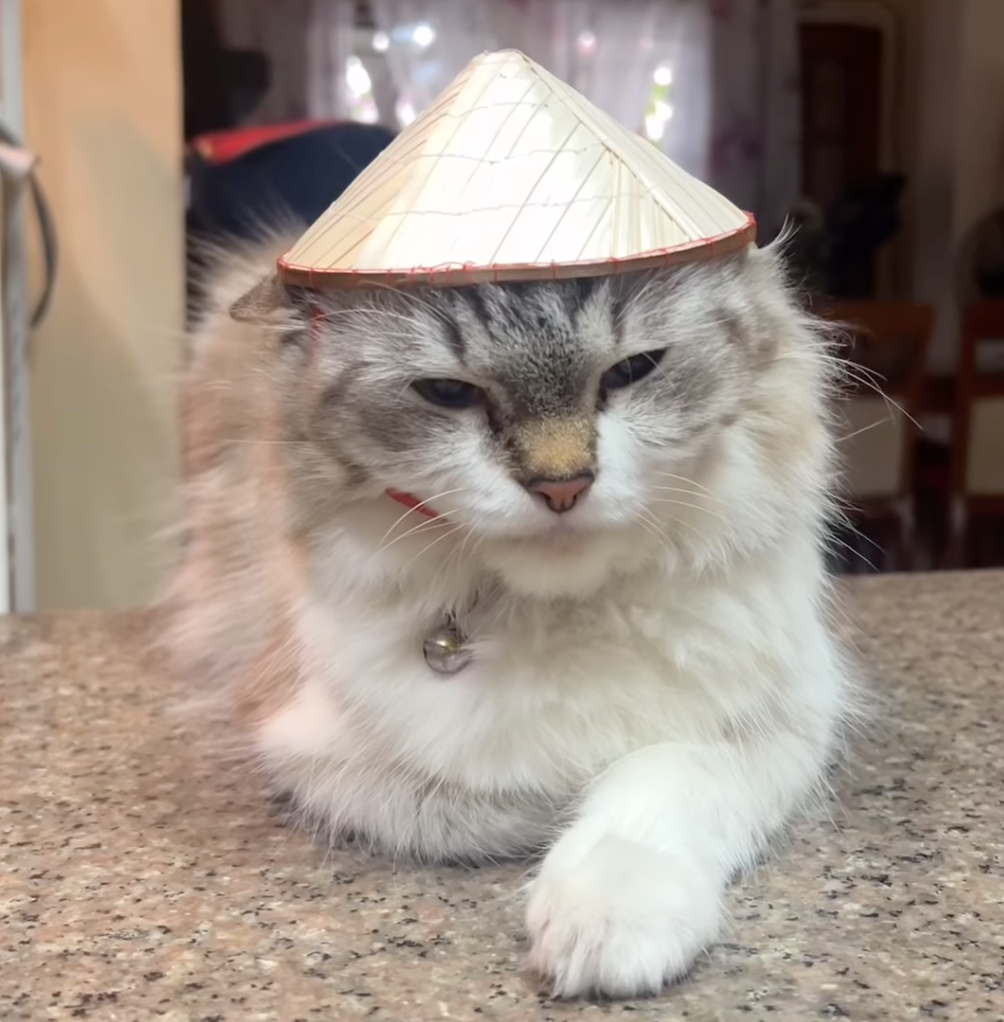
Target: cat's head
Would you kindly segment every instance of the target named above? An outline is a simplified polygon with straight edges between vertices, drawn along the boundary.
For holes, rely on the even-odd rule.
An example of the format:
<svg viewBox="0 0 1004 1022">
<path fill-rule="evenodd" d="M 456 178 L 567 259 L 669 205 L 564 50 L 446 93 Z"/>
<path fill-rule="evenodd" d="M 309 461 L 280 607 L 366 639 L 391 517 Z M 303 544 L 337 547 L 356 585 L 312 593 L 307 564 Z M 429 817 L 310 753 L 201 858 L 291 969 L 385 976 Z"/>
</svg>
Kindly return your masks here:
<svg viewBox="0 0 1004 1022">
<path fill-rule="evenodd" d="M 311 523 L 384 497 L 386 489 L 407 492 L 458 527 L 471 557 L 521 591 L 542 594 L 580 593 L 597 587 L 613 572 L 632 572 L 660 557 L 705 564 L 768 541 L 795 522 L 819 516 L 830 447 L 823 419 L 825 372 L 819 332 L 790 299 L 774 251 L 751 249 L 741 255 L 676 269 L 583 280 L 436 289 L 288 292 L 285 299 L 300 313 L 284 338 L 281 370 L 294 490 Z"/>
</svg>

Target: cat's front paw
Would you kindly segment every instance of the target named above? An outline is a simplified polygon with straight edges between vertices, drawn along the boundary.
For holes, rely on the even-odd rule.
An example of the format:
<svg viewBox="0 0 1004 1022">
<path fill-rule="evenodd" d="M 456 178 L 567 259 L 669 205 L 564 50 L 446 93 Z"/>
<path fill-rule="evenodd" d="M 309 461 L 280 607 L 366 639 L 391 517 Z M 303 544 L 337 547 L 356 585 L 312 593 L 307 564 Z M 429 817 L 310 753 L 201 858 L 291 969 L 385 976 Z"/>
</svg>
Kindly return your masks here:
<svg viewBox="0 0 1004 1022">
<path fill-rule="evenodd" d="M 700 952 L 715 940 L 719 926 L 722 892 L 714 876 L 700 866 L 632 842 L 607 835 L 573 862 L 557 848 L 549 855 L 531 889 L 527 914 L 530 945 L 529 968 L 543 979 L 552 995 L 565 998 L 591 994 L 620 997 L 652 995 L 686 972 Z"/>
</svg>

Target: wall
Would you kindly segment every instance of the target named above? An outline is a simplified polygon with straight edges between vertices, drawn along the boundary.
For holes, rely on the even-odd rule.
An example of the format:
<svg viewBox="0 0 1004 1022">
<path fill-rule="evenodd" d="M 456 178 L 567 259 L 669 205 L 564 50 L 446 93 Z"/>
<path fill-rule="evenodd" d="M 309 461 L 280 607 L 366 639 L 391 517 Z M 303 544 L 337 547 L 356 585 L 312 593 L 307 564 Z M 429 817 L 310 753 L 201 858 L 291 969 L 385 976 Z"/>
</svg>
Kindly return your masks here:
<svg viewBox="0 0 1004 1022">
<path fill-rule="evenodd" d="M 936 304 L 938 316 L 931 361 L 932 370 L 946 372 L 953 370 L 958 353 L 959 305 L 964 298 L 957 277 L 961 244 L 982 216 L 1004 203 L 1004 33 L 1004 0 L 918 0 L 922 22 L 918 136 L 915 160 L 918 185 L 914 288 L 915 297 Z"/>
<path fill-rule="evenodd" d="M 902 172 L 908 174 L 908 186 L 902 202 L 903 227 L 898 237 L 880 251 L 877 267 L 879 295 L 884 298 L 906 297 L 911 286 L 916 196 L 913 162 L 919 113 L 918 98 L 920 20 L 919 15 L 921 0 L 798 0 L 799 16 L 803 22 L 821 22 L 869 26 L 882 32 L 884 67 L 880 147 L 881 170 L 889 172 Z"/>
<path fill-rule="evenodd" d="M 958 185 L 959 154 L 956 143 L 962 49 L 962 17 L 965 0 L 947 4 L 942 0 L 917 0 L 917 21 L 919 25 L 919 61 L 917 139 L 913 157 L 915 228 L 914 232 L 913 295 L 918 300 L 934 304 L 938 310 L 930 362 L 937 371 L 950 371 L 956 357 L 958 328 L 953 281 L 955 226 L 955 198 Z"/>
<path fill-rule="evenodd" d="M 906 152 L 910 143 L 911 113 L 910 108 L 915 74 L 913 46 L 910 36 L 911 6 L 916 0 L 798 0 L 799 21 L 806 23 L 817 22 L 866 26 L 879 30 L 883 36 L 884 77 L 882 82 L 883 106 L 881 120 L 880 157 L 883 170 L 902 169 Z"/>
<path fill-rule="evenodd" d="M 183 235 L 180 16 L 176 0 L 30 0 L 24 8 L 25 109 L 27 142 L 42 158 L 41 179 L 52 204 L 60 236 L 61 263 L 57 297 L 47 322 L 34 340 L 33 419 L 35 466 L 35 512 L 38 602 L 41 608 L 81 606 L 122 607 L 146 601 L 154 592 L 164 565 L 164 551 L 152 538 L 170 522 L 178 475 L 174 380 L 183 322 Z"/>
<path fill-rule="evenodd" d="M 967 0 L 963 6 L 956 128 L 955 139 L 956 163 L 956 184 L 954 204 L 954 238 L 960 241 L 988 211 L 1004 202 L 1004 0 Z"/>
<path fill-rule="evenodd" d="M 890 49 L 886 128 L 883 144 L 883 162 L 888 170 L 903 170 L 908 176 L 902 236 L 885 251 L 884 291 L 935 304 L 938 312 L 930 363 L 935 372 L 952 372 L 957 357 L 960 290 L 957 278 L 961 245 L 974 225 L 988 212 L 1004 202 L 1004 0 L 799 0 L 802 18 L 870 24 L 882 28 L 899 42 Z"/>
</svg>

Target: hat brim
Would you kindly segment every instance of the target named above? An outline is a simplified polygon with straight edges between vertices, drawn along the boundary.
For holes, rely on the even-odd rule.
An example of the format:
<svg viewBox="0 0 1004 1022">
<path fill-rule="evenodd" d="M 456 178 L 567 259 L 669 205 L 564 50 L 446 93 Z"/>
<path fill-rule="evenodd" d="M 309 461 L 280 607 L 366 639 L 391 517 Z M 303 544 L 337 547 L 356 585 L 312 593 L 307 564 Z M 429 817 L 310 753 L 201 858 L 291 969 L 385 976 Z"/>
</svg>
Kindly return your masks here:
<svg viewBox="0 0 1004 1022">
<path fill-rule="evenodd" d="M 278 277 L 287 285 L 318 289 L 350 290 L 365 288 L 453 287 L 489 283 L 501 283 L 580 279 L 662 268 L 684 263 L 694 263 L 735 253 L 755 243 L 756 225 L 754 217 L 747 213 L 745 223 L 740 227 L 712 238 L 689 242 L 668 248 L 651 250 L 627 257 L 567 262 L 478 265 L 472 263 L 392 269 L 316 269 L 291 263 L 283 256 L 277 260 Z"/>
</svg>

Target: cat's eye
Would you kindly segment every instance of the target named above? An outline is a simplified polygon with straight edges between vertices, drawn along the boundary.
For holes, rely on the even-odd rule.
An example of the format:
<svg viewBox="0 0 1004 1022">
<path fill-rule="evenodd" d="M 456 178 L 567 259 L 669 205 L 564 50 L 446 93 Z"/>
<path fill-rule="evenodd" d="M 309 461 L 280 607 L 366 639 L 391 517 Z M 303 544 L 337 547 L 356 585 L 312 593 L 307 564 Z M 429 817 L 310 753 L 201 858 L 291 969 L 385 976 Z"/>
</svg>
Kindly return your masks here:
<svg viewBox="0 0 1004 1022">
<path fill-rule="evenodd" d="M 601 391 L 605 393 L 612 390 L 625 388 L 639 381 L 652 373 L 659 364 L 665 354 L 666 349 L 658 349 L 638 354 L 616 364 L 605 372 L 601 379 Z"/>
<path fill-rule="evenodd" d="M 433 378 L 415 381 L 412 385 L 414 390 L 427 401 L 440 407 L 452 409 L 462 409 L 479 406 L 483 403 L 484 393 L 481 388 L 463 381 L 447 378 Z"/>
</svg>

